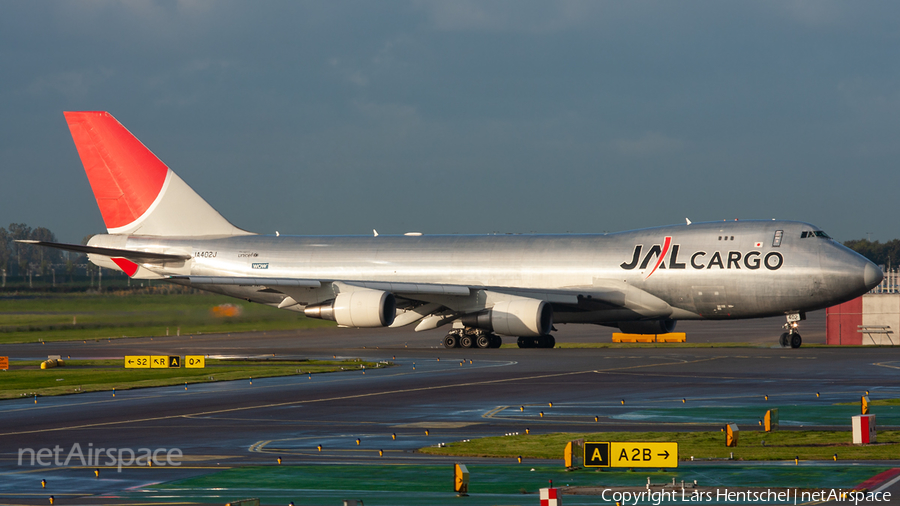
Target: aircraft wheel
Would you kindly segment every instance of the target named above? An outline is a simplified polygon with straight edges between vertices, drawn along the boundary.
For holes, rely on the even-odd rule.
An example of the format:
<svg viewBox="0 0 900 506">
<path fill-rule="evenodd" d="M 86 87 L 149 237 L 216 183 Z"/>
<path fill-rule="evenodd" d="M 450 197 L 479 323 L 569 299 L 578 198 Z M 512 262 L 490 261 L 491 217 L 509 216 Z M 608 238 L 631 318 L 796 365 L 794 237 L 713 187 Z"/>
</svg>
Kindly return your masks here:
<svg viewBox="0 0 900 506">
<path fill-rule="evenodd" d="M 491 336 L 484 334 L 478 336 L 475 340 L 475 344 L 479 349 L 483 349 L 490 348 L 493 341 L 492 342 Z"/>
<path fill-rule="evenodd" d="M 793 333 L 791 336 L 790 341 L 790 346 L 795 349 L 800 348 L 802 344 L 802 340 L 800 334 L 798 333 Z"/>
<path fill-rule="evenodd" d="M 551 349 L 555 347 L 556 341 L 554 336 L 550 335 L 542 336 L 545 342 L 544 343 L 544 348 L 548 348 Z"/>
<path fill-rule="evenodd" d="M 469 335 L 463 335 L 459 340 L 459 346 L 462 348 L 472 348 L 475 344 L 474 339 Z"/>
<path fill-rule="evenodd" d="M 455 348 L 459 346 L 459 342 L 457 334 L 448 334 L 443 340 L 444 347 L 450 349 Z"/>
<path fill-rule="evenodd" d="M 781 347 L 786 348 L 790 346 L 790 336 L 791 335 L 786 332 L 782 334 L 781 335 L 779 339 L 779 343 Z"/>
<path fill-rule="evenodd" d="M 518 337 L 517 344 L 519 348 L 530 348 L 534 347 L 534 342 L 532 338 L 528 337 Z"/>
<path fill-rule="evenodd" d="M 500 348 L 502 344 L 502 338 L 498 336 L 494 335 L 493 334 L 491 341 L 491 348 Z"/>
</svg>

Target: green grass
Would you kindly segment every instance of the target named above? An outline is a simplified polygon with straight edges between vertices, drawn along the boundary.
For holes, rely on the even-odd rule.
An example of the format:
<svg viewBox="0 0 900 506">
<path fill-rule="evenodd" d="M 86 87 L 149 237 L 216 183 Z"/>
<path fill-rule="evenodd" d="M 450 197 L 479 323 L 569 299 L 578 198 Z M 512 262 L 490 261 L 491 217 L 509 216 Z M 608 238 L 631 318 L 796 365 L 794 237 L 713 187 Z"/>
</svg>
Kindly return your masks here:
<svg viewBox="0 0 900 506">
<path fill-rule="evenodd" d="M 204 333 L 222 333 L 252 331 L 285 330 L 303 328 L 334 328 L 333 322 L 309 319 L 295 312 L 277 309 L 224 296 L 208 294 L 125 294 L 115 295 L 73 294 L 61 295 L 43 294 L 38 297 L 0 297 L 0 343 L 40 342 L 117 338 L 124 337 L 174 335 L 180 331 L 181 335 Z M 240 307 L 240 315 L 232 317 L 219 317 L 212 313 L 212 308 L 227 303 Z"/>
<path fill-rule="evenodd" d="M 900 405 L 900 399 L 893 398 L 895 399 L 886 399 L 870 400 L 869 406 L 893 406 Z M 848 405 L 859 406 L 861 403 L 861 401 L 852 402 L 836 403 L 833 405 Z"/>
<path fill-rule="evenodd" d="M 900 454 L 900 431 L 879 431 L 877 437 L 878 445 L 855 446 L 851 444 L 852 436 L 850 431 L 776 431 L 768 433 L 756 431 L 739 433 L 739 446 L 726 448 L 724 432 L 650 432 L 562 433 L 492 437 L 453 443 L 441 448 L 435 447 L 421 448 L 420 452 L 428 454 L 479 457 L 561 459 L 567 442 L 582 438 L 586 441 L 642 441 L 646 442 L 663 441 L 679 443 L 679 460 L 702 459 L 717 459 L 728 458 L 733 451 L 735 460 L 792 460 L 798 456 L 802 460 L 832 460 L 835 452 L 840 460 L 874 460 L 897 459 Z"/>
<path fill-rule="evenodd" d="M 120 502 L 135 503 L 164 499 L 168 501 L 223 503 L 230 499 L 249 497 L 259 498 L 262 504 L 288 504 L 293 501 L 298 505 L 340 504 L 345 498 L 364 498 L 366 505 L 407 506 L 455 505 L 459 506 L 538 505 L 536 494 L 552 480 L 555 486 L 590 487 L 596 488 L 621 487 L 644 489 L 648 477 L 656 484 L 697 480 L 700 486 L 736 490 L 748 488 L 782 489 L 789 488 L 812 489 L 852 488 L 890 467 L 862 465 L 844 466 L 837 470 L 834 466 L 792 466 L 727 463 L 698 466 L 683 466 L 673 469 L 644 469 L 634 472 L 626 468 L 603 470 L 583 469 L 569 472 L 560 463 L 527 461 L 523 464 L 507 464 L 466 462 L 469 473 L 469 497 L 457 498 L 452 490 L 452 462 L 441 465 L 379 465 L 375 464 L 289 465 L 290 456 L 285 455 L 285 464 L 235 468 L 176 481 L 136 489 L 120 496 Z M 563 502 L 567 504 L 611 505 L 616 503 L 598 496 L 566 495 Z M 691 501 L 689 488 L 684 502 L 663 500 L 662 504 L 726 504 L 721 501 Z M 652 501 L 641 501 L 642 505 L 656 504 Z M 634 505 L 634 500 L 621 503 Z"/>
<path fill-rule="evenodd" d="M 9 371 L 0 371 L 0 399 L 71 394 L 95 391 L 104 391 L 176 385 L 280 376 L 301 375 L 367 368 L 383 367 L 384 364 L 354 360 L 324 360 L 290 361 L 272 360 L 224 361 L 208 359 L 204 369 L 125 369 L 123 360 L 64 360 L 66 366 L 43 370 L 39 369 L 40 361 L 11 362 Z"/>
</svg>

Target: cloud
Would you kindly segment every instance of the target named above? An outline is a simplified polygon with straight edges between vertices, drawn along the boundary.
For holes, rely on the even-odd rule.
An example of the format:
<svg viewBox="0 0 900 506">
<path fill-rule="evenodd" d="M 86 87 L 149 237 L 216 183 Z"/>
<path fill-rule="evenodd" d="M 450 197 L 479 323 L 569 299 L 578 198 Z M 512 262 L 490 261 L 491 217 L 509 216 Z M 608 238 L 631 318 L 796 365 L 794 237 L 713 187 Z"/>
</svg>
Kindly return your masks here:
<svg viewBox="0 0 900 506">
<path fill-rule="evenodd" d="M 82 98 L 88 95 L 91 91 L 100 87 L 116 73 L 111 70 L 105 69 L 89 70 L 63 71 L 37 77 L 27 87 L 27 93 L 36 96 L 43 96 L 49 94 L 61 95 L 68 98 Z"/>
<path fill-rule="evenodd" d="M 337 58 L 331 58 L 328 63 L 333 68 L 337 71 L 343 80 L 359 87 L 366 87 L 369 83 L 369 79 L 361 68 L 355 68 L 350 65 L 346 64 Z"/>
<path fill-rule="evenodd" d="M 413 4 L 425 12 L 432 25 L 439 30 L 452 31 L 488 31 L 536 33 L 560 31 L 584 23 L 586 15 L 597 10 L 597 3 L 578 0 L 572 0 L 553 2 L 533 2 L 518 0 L 501 0 L 489 2 L 470 0 L 440 1 L 423 1 Z"/>
<path fill-rule="evenodd" d="M 645 156 L 663 153 L 668 153 L 680 150 L 684 147 L 684 142 L 657 132 L 647 132 L 642 137 L 627 139 L 626 138 L 613 140 L 612 144 L 619 153 L 629 156 Z"/>
</svg>

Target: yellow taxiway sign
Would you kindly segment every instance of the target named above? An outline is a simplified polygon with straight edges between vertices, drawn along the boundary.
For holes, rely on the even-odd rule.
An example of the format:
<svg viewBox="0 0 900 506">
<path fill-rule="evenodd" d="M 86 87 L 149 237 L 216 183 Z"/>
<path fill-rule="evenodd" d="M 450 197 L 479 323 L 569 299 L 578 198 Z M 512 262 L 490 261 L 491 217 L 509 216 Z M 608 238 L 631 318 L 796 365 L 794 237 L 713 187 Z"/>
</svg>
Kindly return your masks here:
<svg viewBox="0 0 900 506">
<path fill-rule="evenodd" d="M 631 468 L 640 467 L 673 468 L 678 466 L 678 451 L 676 442 L 584 442 L 584 467 L 620 467 Z"/>
<path fill-rule="evenodd" d="M 205 368 L 205 357 L 202 355 L 186 355 L 184 359 L 184 364 L 185 368 Z"/>
<path fill-rule="evenodd" d="M 124 368 L 150 368 L 150 356 L 124 356 Z"/>
</svg>

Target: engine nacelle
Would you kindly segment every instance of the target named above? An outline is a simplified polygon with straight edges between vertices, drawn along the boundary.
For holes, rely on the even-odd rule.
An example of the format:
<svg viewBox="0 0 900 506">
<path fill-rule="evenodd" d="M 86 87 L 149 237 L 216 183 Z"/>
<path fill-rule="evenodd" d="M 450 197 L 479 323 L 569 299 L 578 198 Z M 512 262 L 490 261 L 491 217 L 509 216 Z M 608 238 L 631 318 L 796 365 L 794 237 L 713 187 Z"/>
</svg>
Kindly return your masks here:
<svg viewBox="0 0 900 506">
<path fill-rule="evenodd" d="M 551 305 L 542 300 L 523 298 L 517 298 L 512 300 L 497 302 L 492 308 L 463 316 L 460 321 L 467 326 L 495 332 L 499 334 L 513 336 L 530 336 L 535 337 L 549 334 L 552 328 L 552 321 L 553 311 Z"/>
<path fill-rule="evenodd" d="M 664 320 L 632 321 L 618 323 L 618 327 L 622 332 L 632 334 L 663 334 L 673 332 L 677 322 L 674 320 Z"/>
<path fill-rule="evenodd" d="M 307 317 L 335 321 L 341 326 L 354 327 L 384 327 L 393 324 L 396 312 L 396 300 L 392 293 L 377 290 L 364 289 L 339 294 L 331 303 L 309 306 L 304 309 L 304 313 Z"/>
</svg>

